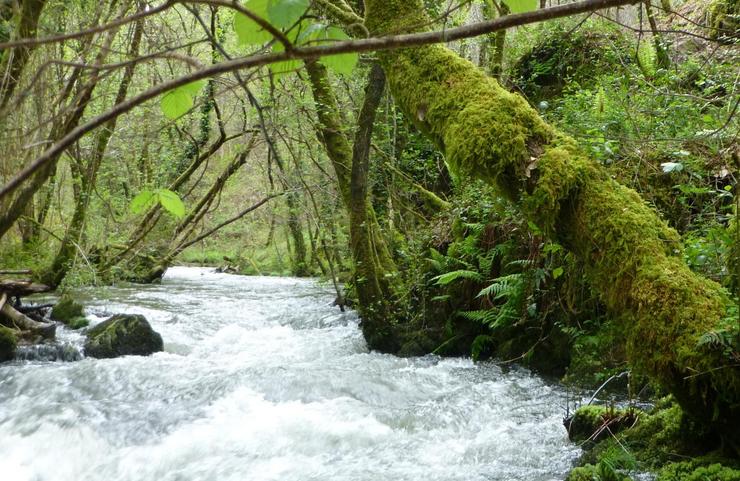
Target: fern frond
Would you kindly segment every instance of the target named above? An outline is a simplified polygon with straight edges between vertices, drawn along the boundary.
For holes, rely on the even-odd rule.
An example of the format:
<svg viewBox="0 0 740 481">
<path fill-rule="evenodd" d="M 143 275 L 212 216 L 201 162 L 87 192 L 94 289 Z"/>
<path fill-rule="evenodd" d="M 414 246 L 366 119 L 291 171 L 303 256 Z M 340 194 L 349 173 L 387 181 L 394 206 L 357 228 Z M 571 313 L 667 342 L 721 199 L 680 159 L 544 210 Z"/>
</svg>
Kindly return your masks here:
<svg viewBox="0 0 740 481">
<path fill-rule="evenodd" d="M 442 274 L 433 278 L 437 285 L 441 285 L 443 286 L 460 279 L 464 279 L 471 280 L 476 282 L 480 282 L 483 280 L 481 274 L 475 271 L 471 270 L 462 269 Z"/>
</svg>

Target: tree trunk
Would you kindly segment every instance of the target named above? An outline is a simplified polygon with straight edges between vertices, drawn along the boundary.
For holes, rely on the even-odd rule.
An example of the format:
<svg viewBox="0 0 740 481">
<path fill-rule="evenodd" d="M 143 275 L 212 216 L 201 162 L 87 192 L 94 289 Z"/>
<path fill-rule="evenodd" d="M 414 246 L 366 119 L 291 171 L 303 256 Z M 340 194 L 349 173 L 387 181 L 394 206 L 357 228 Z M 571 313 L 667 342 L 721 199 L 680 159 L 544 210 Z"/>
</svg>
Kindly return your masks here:
<svg viewBox="0 0 740 481">
<path fill-rule="evenodd" d="M 392 352 L 398 349 L 398 340 L 394 334 L 392 324 L 393 316 L 392 290 L 378 254 L 373 228 L 378 224 L 368 196 L 369 157 L 373 126 L 377 110 L 385 88 L 385 76 L 381 67 L 376 63 L 371 68 L 366 89 L 364 102 L 358 118 L 358 127 L 353 148 L 351 177 L 350 182 L 350 239 L 355 271 L 354 275 L 359 303 L 363 334 L 370 347 L 386 352 Z"/>
<path fill-rule="evenodd" d="M 80 194 L 75 205 L 75 210 L 60 247 L 51 265 L 49 272 L 44 276 L 45 282 L 53 286 L 59 286 L 70 268 L 76 256 L 83 230 L 87 212 L 99 169 L 111 138 L 116 127 L 118 116 L 108 122 L 96 136 L 95 147 L 85 173 L 80 176 Z M 125 69 L 115 100 L 114 105 L 124 101 L 127 95 L 137 63 L 131 63 Z M 144 21 L 140 21 L 136 23 L 131 44 L 129 56 L 133 58 L 138 56 L 142 37 Z"/>
<path fill-rule="evenodd" d="M 667 50 L 664 36 L 659 32 L 659 28 L 651 5 L 651 0 L 645 0 L 644 4 L 647 18 L 651 29 L 651 33 L 656 54 L 656 63 L 659 68 L 666 69 L 670 67 L 671 61 Z"/>
<path fill-rule="evenodd" d="M 0 57 L 0 92 L 0 110 L 4 109 L 12 96 L 18 84 L 26 64 L 34 50 L 34 46 L 21 46 L 7 52 Z M 47 0 L 26 0 L 22 2 L 20 10 L 15 38 L 35 38 L 37 33 L 38 22 Z"/>
<path fill-rule="evenodd" d="M 385 85 L 384 76 L 379 68 L 372 68 L 363 107 L 360 114 L 358 131 L 353 148 L 348 137 L 343 131 L 337 100 L 330 84 L 326 68 L 317 61 L 310 61 L 306 63 L 320 124 L 320 137 L 333 164 L 344 205 L 350 215 L 351 248 L 353 257 L 355 286 L 357 290 L 363 333 L 370 348 L 392 353 L 398 349 L 398 339 L 392 333 L 394 321 L 393 310 L 394 296 L 388 279 L 398 272 L 383 237 L 367 191 L 367 178 L 370 144 L 375 116 Z"/>
<path fill-rule="evenodd" d="M 584 261 L 590 283 L 622 323 L 628 338 L 628 356 L 634 369 L 658 381 L 674 394 L 686 411 L 712 424 L 740 454 L 740 369 L 719 350 L 697 347 L 700 336 L 719 327 L 726 311 L 727 295 L 718 285 L 690 271 L 681 258 L 680 238 L 634 191 L 615 182 L 601 166 L 587 157 L 575 141 L 546 124 L 521 96 L 505 91 L 497 82 L 441 45 L 379 53 L 394 97 L 410 119 L 445 151 L 449 166 L 460 174 L 475 176 L 495 186 L 518 206 L 526 217 Z M 428 23 L 420 0 L 366 0 L 367 24 L 371 34 L 415 30 Z"/>
</svg>

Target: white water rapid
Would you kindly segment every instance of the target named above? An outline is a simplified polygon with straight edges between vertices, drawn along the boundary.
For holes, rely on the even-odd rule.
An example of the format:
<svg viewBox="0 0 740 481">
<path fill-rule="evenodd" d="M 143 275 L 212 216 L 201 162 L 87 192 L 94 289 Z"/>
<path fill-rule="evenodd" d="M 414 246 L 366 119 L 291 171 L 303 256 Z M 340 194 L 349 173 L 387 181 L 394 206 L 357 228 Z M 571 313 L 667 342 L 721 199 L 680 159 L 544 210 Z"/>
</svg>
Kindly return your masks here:
<svg viewBox="0 0 740 481">
<path fill-rule="evenodd" d="M 77 293 L 95 323 L 114 313 L 142 313 L 165 340 L 165 352 L 149 357 L 128 357 L 106 360 L 85 359 L 75 362 L 17 361 L 0 365 L 0 481 L 332 481 L 466 481 L 489 480 L 546 481 L 563 479 L 580 450 L 568 442 L 562 422 L 566 391 L 520 368 L 503 370 L 492 364 L 431 356 L 409 359 L 368 352 L 353 313 L 342 314 L 332 303 L 331 290 L 311 280 L 233 276 L 195 268 L 173 268 L 159 286 L 84 289 Z M 63 333 L 70 342 L 80 342 L 79 334 Z"/>
</svg>

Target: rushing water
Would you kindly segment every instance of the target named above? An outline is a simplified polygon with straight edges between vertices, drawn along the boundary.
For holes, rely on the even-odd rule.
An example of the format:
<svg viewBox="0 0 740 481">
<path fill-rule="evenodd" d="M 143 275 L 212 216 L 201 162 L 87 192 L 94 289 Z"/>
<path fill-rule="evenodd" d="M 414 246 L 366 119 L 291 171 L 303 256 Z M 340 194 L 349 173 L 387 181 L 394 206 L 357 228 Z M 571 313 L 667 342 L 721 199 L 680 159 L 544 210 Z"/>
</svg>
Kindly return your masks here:
<svg viewBox="0 0 740 481">
<path fill-rule="evenodd" d="M 0 480 L 5 481 L 130 481 L 389 480 L 506 480 L 529 481 L 563 480 L 579 450 L 568 442 L 561 422 L 566 393 L 523 369 L 502 370 L 494 365 L 433 357 L 407 359 L 367 352 L 355 315 L 339 313 L 330 291 L 311 280 L 231 276 L 193 267 L 170 270 L 161 286 L 90 289 L 81 293 L 94 323 L 118 312 L 144 314 L 165 340 L 165 352 L 153 356 L 71 362 L 18 361 L 0 366 Z M 61 332 L 68 343 L 80 344 L 79 334 Z"/>
</svg>

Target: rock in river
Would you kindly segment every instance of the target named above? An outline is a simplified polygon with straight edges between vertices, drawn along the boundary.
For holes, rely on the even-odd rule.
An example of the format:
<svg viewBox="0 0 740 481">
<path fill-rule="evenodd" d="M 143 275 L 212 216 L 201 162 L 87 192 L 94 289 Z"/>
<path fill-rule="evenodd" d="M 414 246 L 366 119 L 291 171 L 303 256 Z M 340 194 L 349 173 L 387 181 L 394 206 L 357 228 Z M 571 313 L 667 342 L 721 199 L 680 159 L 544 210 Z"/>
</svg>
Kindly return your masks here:
<svg viewBox="0 0 740 481">
<path fill-rule="evenodd" d="M 160 334 L 154 331 L 146 319 L 140 315 L 116 315 L 89 329 L 87 335 L 87 340 L 85 344 L 85 353 L 88 357 L 101 358 L 112 358 L 127 355 L 149 355 L 163 350 L 163 342 Z"/>
</svg>

